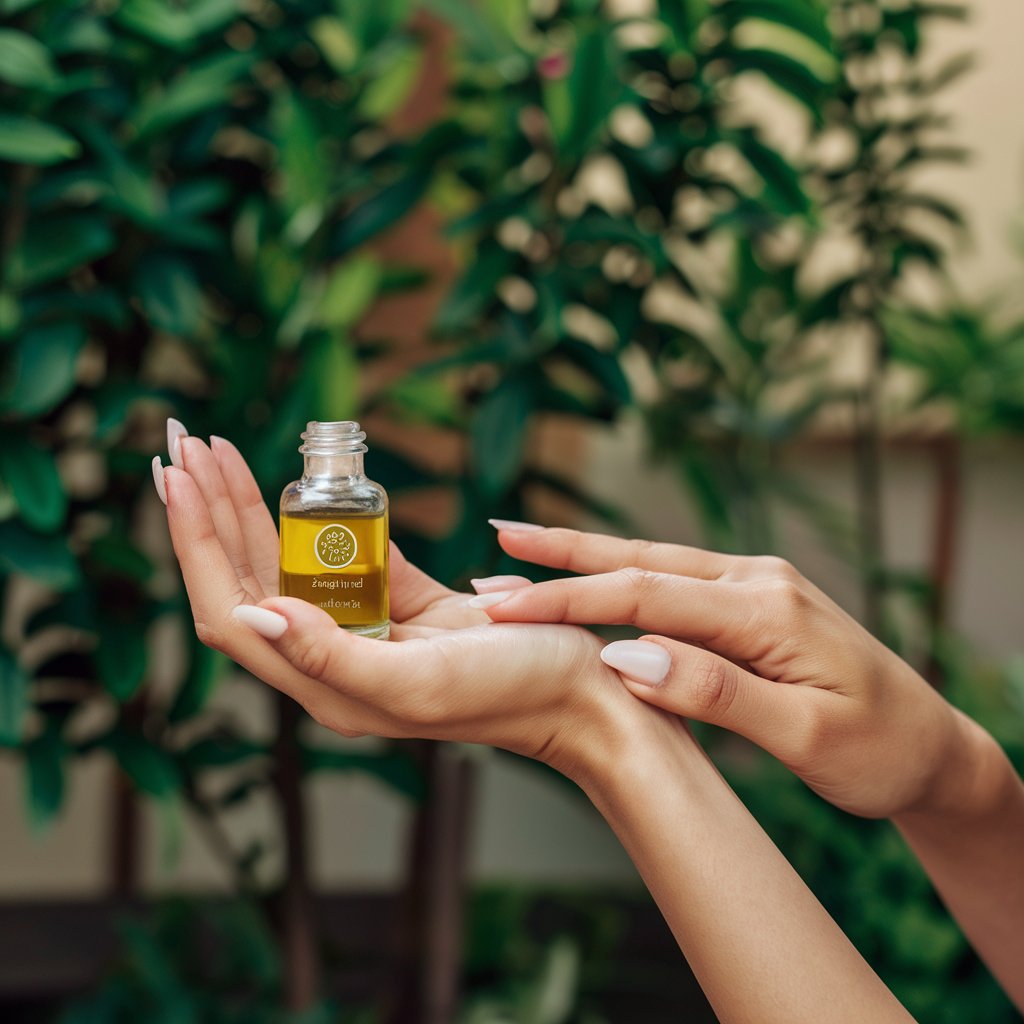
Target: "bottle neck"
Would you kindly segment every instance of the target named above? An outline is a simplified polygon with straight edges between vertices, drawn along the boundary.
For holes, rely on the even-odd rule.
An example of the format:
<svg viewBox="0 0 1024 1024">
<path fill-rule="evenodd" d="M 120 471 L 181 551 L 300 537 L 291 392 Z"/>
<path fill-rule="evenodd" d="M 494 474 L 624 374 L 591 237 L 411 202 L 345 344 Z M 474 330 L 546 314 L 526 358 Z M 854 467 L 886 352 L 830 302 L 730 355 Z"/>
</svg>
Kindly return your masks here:
<svg viewBox="0 0 1024 1024">
<path fill-rule="evenodd" d="M 304 468 L 302 477 L 303 481 L 346 478 L 364 477 L 364 456 L 362 452 L 349 452 L 351 453 L 326 455 L 308 453 L 304 455 Z"/>
</svg>

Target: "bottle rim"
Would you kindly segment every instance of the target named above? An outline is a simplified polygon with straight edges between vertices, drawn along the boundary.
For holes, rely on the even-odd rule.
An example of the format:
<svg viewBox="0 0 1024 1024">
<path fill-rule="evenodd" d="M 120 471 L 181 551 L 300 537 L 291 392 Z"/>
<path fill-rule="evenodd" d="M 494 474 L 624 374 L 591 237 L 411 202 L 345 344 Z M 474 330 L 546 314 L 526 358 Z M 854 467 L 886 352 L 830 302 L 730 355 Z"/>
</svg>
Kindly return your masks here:
<svg viewBox="0 0 1024 1024">
<path fill-rule="evenodd" d="M 365 453 L 369 449 L 364 443 L 366 435 L 357 421 L 309 421 L 305 431 L 300 435 L 304 443 L 297 450 L 306 455 L 343 455 Z"/>
</svg>

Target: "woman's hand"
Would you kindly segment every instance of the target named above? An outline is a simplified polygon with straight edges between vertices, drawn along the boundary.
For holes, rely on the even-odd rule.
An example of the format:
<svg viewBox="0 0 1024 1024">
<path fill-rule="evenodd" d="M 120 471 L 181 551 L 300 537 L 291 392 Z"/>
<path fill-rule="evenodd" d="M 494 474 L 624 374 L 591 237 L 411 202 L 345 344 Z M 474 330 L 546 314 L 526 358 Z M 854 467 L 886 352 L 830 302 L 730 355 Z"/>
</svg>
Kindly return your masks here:
<svg viewBox="0 0 1024 1024">
<path fill-rule="evenodd" d="M 498 522 L 500 544 L 508 554 L 524 560 L 590 575 L 502 591 L 481 580 L 474 606 L 485 607 L 494 622 L 628 623 L 661 635 L 609 644 L 601 657 L 620 672 L 627 689 L 647 703 L 741 733 L 776 756 L 824 798 L 853 813 L 879 818 L 921 809 L 976 810 L 988 795 L 990 768 L 999 751 L 986 732 L 947 703 L 931 686 L 786 562 L 775 557 L 733 557 L 680 546 Z"/>
<path fill-rule="evenodd" d="M 465 599 L 409 564 L 393 546 L 391 559 L 392 643 L 365 638 L 340 630 L 328 613 L 299 599 L 278 597 L 278 538 L 275 523 L 241 454 L 230 442 L 213 437 L 210 448 L 196 437 L 180 436 L 171 441 L 176 467 L 154 469 L 166 497 L 170 534 L 183 572 L 198 635 L 207 645 L 222 651 L 251 672 L 299 701 L 318 722 L 340 733 L 452 739 L 491 744 L 546 761 L 572 778 L 584 777 L 593 758 L 603 757 L 620 742 L 627 742 L 640 705 L 623 690 L 615 673 L 600 661 L 601 641 L 585 630 L 570 626 L 510 624 L 496 629 L 481 612 L 468 607 Z"/>
</svg>

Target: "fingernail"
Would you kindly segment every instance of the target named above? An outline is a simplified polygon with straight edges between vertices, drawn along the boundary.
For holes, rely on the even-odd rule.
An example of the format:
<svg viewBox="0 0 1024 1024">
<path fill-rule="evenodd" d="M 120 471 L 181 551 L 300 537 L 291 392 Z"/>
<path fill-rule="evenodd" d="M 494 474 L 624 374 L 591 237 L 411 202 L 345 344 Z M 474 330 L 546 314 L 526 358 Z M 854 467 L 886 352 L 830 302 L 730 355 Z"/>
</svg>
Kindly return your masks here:
<svg viewBox="0 0 1024 1024">
<path fill-rule="evenodd" d="M 671 664 L 671 657 L 662 647 L 650 642 L 639 640 L 626 640 L 609 643 L 601 652 L 601 658 L 605 663 L 633 680 L 648 685 L 658 685 L 664 681 Z"/>
<path fill-rule="evenodd" d="M 188 436 L 188 432 L 184 425 L 178 420 L 173 418 L 167 418 L 167 441 L 168 451 L 173 465 L 180 469 L 185 469 L 180 451 L 180 441 L 182 437 Z"/>
<path fill-rule="evenodd" d="M 499 603 L 509 597 L 512 592 L 507 590 L 481 594 L 472 598 L 467 601 L 467 605 L 473 608 L 482 609 L 490 607 Z"/>
<path fill-rule="evenodd" d="M 288 620 L 283 616 L 270 610 L 248 605 L 239 605 L 232 610 L 233 617 L 260 635 L 268 639 L 273 640 L 280 638 L 288 628 Z"/>
<path fill-rule="evenodd" d="M 477 594 L 490 593 L 499 590 L 505 591 L 522 588 L 533 584 L 525 577 L 513 575 L 497 575 L 487 578 L 471 579 L 470 583 Z"/>
<path fill-rule="evenodd" d="M 500 519 L 489 519 L 488 523 L 498 530 L 506 530 L 516 532 L 534 532 L 544 529 L 545 527 L 535 524 L 517 521 L 512 521 Z"/>
<path fill-rule="evenodd" d="M 155 488 L 158 495 L 163 504 L 167 505 L 167 497 L 164 476 L 164 470 L 162 464 L 161 457 L 157 455 L 153 457 L 151 465 Z"/>
</svg>

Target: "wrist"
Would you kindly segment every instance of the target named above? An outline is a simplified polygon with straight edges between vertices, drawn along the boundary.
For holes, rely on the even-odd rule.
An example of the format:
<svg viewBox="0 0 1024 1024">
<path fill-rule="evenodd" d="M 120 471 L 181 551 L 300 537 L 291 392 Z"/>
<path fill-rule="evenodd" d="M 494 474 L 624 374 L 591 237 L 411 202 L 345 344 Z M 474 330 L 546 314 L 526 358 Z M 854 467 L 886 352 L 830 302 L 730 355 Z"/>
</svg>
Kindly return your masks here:
<svg viewBox="0 0 1024 1024">
<path fill-rule="evenodd" d="M 941 762 L 941 768 L 921 799 L 893 816 L 894 823 L 901 828 L 915 828 L 934 823 L 946 828 L 952 825 L 972 825 L 998 816 L 1009 800 L 1013 798 L 1020 784 L 1019 779 L 1001 747 L 985 729 L 972 719 L 955 708 L 950 707 L 952 721 L 947 751 Z"/>
<path fill-rule="evenodd" d="M 599 808 L 638 793 L 638 789 L 657 789 L 664 786 L 666 777 L 672 777 L 672 786 L 683 786 L 687 777 L 695 771 L 716 772 L 682 718 L 637 700 L 616 682 L 616 689 L 603 691 L 609 699 L 599 701 L 588 717 L 586 727 L 577 728 L 569 757 L 552 765 L 575 782 Z"/>
</svg>

